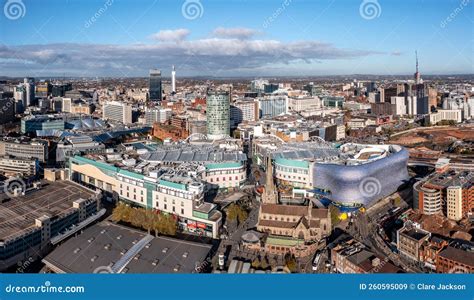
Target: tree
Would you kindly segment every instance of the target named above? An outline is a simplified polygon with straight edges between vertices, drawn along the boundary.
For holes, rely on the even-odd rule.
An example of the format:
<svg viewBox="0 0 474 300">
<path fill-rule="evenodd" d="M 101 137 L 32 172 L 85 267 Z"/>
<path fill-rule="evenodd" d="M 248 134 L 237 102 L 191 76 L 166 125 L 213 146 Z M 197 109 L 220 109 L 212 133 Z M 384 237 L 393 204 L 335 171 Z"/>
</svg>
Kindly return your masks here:
<svg viewBox="0 0 474 300">
<path fill-rule="evenodd" d="M 116 222 L 123 221 L 126 215 L 127 206 L 123 203 L 121 202 L 117 204 L 112 213 L 112 220 Z"/>
<path fill-rule="evenodd" d="M 240 206 L 234 203 L 232 203 L 229 207 L 227 211 L 227 217 L 232 221 L 236 221 L 239 223 L 243 222 L 247 219 L 248 215 L 247 211 L 246 211 Z"/>
<path fill-rule="evenodd" d="M 337 225 L 340 221 L 339 217 L 340 213 L 340 211 L 336 206 L 332 205 L 331 205 L 329 207 L 331 219 L 331 222 L 333 226 Z"/>
<path fill-rule="evenodd" d="M 127 205 L 123 203 L 119 203 L 114 209 L 112 213 L 112 220 L 116 222 L 123 222 L 128 223 L 135 227 L 141 228 L 148 231 L 149 235 L 153 230 L 155 233 L 155 235 L 162 234 L 173 236 L 177 234 L 177 221 L 170 215 L 158 214 L 150 209 L 138 208 L 134 208 Z"/>
<path fill-rule="evenodd" d="M 286 255 L 285 253 L 285 264 L 288 269 L 293 273 L 297 272 L 297 263 L 296 258 L 294 255 L 294 254 L 287 253 Z"/>
<path fill-rule="evenodd" d="M 252 261 L 251 266 L 255 269 L 259 269 L 261 265 L 260 258 L 259 256 L 257 257 Z"/>
</svg>

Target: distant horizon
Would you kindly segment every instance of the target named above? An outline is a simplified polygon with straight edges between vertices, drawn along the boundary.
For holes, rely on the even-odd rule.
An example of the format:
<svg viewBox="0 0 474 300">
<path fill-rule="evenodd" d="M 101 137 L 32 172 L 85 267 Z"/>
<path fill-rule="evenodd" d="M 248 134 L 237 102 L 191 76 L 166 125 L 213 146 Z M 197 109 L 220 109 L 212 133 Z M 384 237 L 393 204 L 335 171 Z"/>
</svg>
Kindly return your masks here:
<svg viewBox="0 0 474 300">
<path fill-rule="evenodd" d="M 274 78 L 291 79 L 320 78 L 350 77 L 362 76 L 365 77 L 413 77 L 413 74 L 396 74 L 392 75 L 376 74 L 343 74 L 339 75 L 282 75 L 278 76 L 272 75 L 246 76 L 247 75 L 235 76 L 222 76 L 216 77 L 211 75 L 193 76 L 176 76 L 177 79 L 207 79 L 205 78 L 214 79 L 270 79 Z M 59 75 L 55 76 L 32 76 L 28 75 L 20 76 L 10 76 L 0 75 L 0 79 L 21 79 L 29 77 L 44 79 L 78 79 L 82 78 L 87 79 L 104 79 L 102 78 L 113 79 L 127 78 L 134 79 L 134 78 L 141 79 L 148 79 L 148 76 L 129 76 L 125 77 L 117 76 L 66 76 Z M 474 76 L 474 73 L 458 74 L 454 73 L 452 74 L 421 74 L 422 80 L 423 78 L 440 77 L 469 77 Z M 171 79 L 171 76 L 161 76 L 165 79 Z"/>
<path fill-rule="evenodd" d="M 380 74 L 384 76 L 415 73 L 415 50 L 418 54 L 420 74 L 448 75 L 473 73 L 472 30 L 472 2 L 456 0 L 437 1 L 355 0 L 351 1 L 333 0 L 308 1 L 288 0 L 262 0 L 249 2 L 243 1 L 191 0 L 183 1 L 159 0 L 89 0 L 48 0 L 42 1 L 22 0 L 24 5 L 17 11 L 9 10 L 11 2 L 5 2 L 0 20 L 0 69 L 6 76 L 15 77 L 27 76 L 36 77 L 61 76 L 65 74 L 70 77 L 145 77 L 148 70 L 160 66 L 170 66 L 162 69 L 165 76 L 169 75 L 173 64 L 181 77 L 211 76 L 216 77 L 337 76 L 355 74 Z"/>
</svg>

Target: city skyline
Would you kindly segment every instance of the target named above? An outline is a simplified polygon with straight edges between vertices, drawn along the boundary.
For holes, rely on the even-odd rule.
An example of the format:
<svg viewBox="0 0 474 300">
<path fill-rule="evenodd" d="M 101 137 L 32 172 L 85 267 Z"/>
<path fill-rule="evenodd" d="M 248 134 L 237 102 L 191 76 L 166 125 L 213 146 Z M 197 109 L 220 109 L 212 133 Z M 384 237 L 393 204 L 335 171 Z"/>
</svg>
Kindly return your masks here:
<svg viewBox="0 0 474 300">
<path fill-rule="evenodd" d="M 175 65 L 179 76 L 243 77 L 348 75 L 355 74 L 388 75 L 411 75 L 415 69 L 415 51 L 418 51 L 421 75 L 472 74 L 472 49 L 469 37 L 472 20 L 469 15 L 470 1 L 444 1 L 440 3 L 381 1 L 370 0 L 345 2 L 337 1 L 320 1 L 316 3 L 305 1 L 234 1 L 224 5 L 216 1 L 139 1 L 129 2 L 116 0 L 83 2 L 75 1 L 53 1 L 57 9 L 52 10 L 32 1 L 24 0 L 19 15 L 9 15 L 5 2 L 4 15 L 0 20 L 0 45 L 2 76 L 146 77 L 149 69 L 157 68 L 164 71 L 163 76 L 170 77 L 171 66 Z"/>
</svg>

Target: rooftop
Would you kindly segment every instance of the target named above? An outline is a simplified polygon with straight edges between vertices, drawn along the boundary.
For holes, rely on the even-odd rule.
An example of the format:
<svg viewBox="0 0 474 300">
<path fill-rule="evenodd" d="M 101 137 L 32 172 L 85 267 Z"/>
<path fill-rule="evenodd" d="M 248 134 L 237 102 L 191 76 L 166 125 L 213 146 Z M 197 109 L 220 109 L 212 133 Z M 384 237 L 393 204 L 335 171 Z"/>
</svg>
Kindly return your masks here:
<svg viewBox="0 0 474 300">
<path fill-rule="evenodd" d="M 0 204 L 0 240 L 6 240 L 22 234 L 30 229 L 35 227 L 35 219 L 47 215 L 51 217 L 61 215 L 73 210 L 73 202 L 80 199 L 89 199 L 94 193 L 87 189 L 69 181 L 55 181 L 57 182 L 44 184 L 41 189 L 28 192 L 23 196 L 18 196 Z"/>
<path fill-rule="evenodd" d="M 146 233 L 110 222 L 104 221 L 88 228 L 78 235 L 68 240 L 43 259 L 47 266 L 55 268 L 67 273 L 91 273 L 99 267 L 111 267 L 123 257 L 125 253 L 146 236 L 152 240 L 139 249 L 125 265 L 122 273 L 194 273 L 196 266 L 200 265 L 206 258 L 211 249 L 211 245 L 203 244 L 164 237 L 149 237 Z"/>
</svg>

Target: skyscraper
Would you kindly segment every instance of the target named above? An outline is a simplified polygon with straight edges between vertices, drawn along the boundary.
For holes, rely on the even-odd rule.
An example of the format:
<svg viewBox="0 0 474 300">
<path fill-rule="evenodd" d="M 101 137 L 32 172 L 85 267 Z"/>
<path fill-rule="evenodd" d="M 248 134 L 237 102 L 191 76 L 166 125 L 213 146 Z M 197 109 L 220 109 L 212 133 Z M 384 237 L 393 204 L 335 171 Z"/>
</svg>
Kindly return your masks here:
<svg viewBox="0 0 474 300">
<path fill-rule="evenodd" d="M 213 139 L 218 139 L 226 137 L 230 134 L 230 98 L 228 92 L 208 92 L 206 104 L 207 109 L 206 113 L 207 121 L 207 128 L 208 138 Z"/>
<path fill-rule="evenodd" d="M 26 97 L 23 104 L 25 108 L 29 106 L 34 104 L 35 100 L 35 80 L 34 78 L 30 78 L 26 77 L 28 78 L 24 78 L 24 84 L 26 91 Z"/>
<path fill-rule="evenodd" d="M 176 93 L 176 74 L 175 67 L 173 64 L 172 68 L 171 77 L 172 93 Z"/>
<path fill-rule="evenodd" d="M 162 82 L 161 71 L 157 69 L 152 69 L 151 71 L 150 69 L 149 80 L 149 100 L 154 101 L 161 101 L 162 99 Z"/>
</svg>

